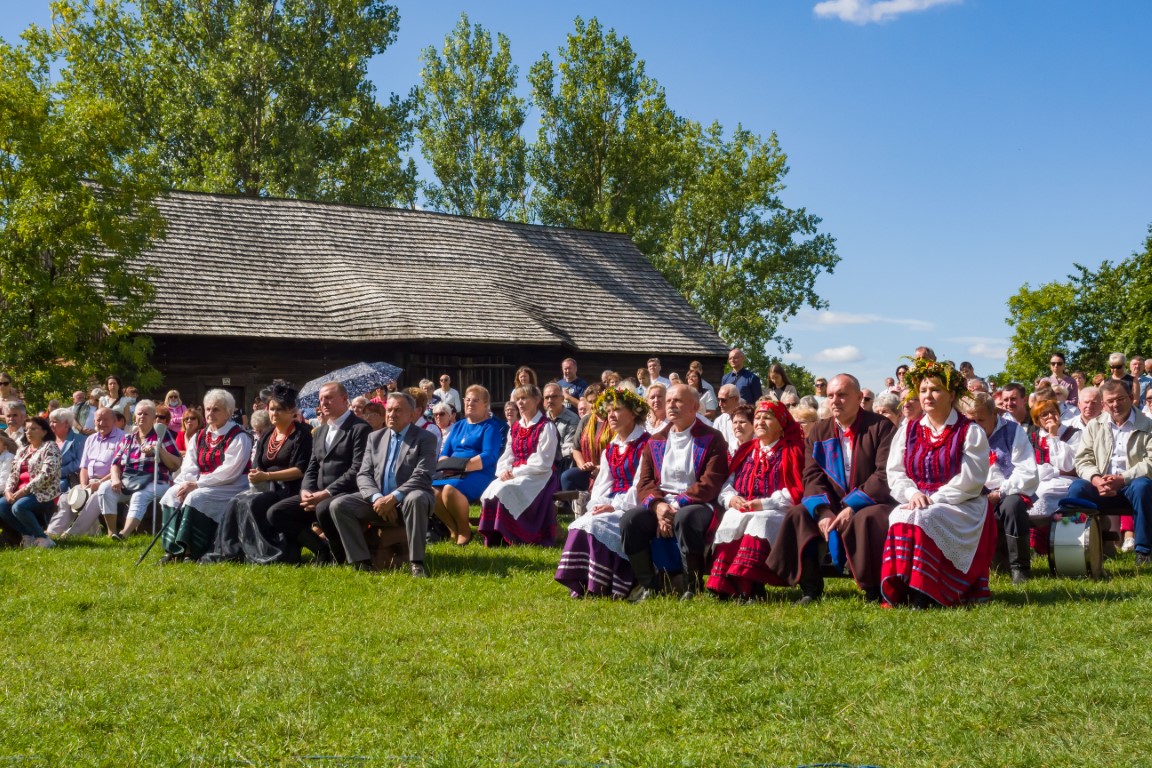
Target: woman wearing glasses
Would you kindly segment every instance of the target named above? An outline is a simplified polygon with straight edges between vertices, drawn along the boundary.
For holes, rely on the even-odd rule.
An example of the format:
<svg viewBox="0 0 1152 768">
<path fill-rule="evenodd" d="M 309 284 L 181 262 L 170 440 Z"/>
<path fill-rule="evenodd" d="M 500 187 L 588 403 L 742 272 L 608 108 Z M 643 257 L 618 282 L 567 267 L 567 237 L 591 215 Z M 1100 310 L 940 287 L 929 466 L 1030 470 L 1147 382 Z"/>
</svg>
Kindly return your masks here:
<svg viewBox="0 0 1152 768">
<path fill-rule="evenodd" d="M 1050 374 L 1038 382 L 1048 384 L 1054 388 L 1058 386 L 1067 392 L 1066 401 L 1075 404 L 1078 398 L 1078 392 L 1081 385 L 1071 376 L 1067 374 L 1065 357 L 1062 353 L 1054 352 L 1049 357 L 1049 368 Z"/>
</svg>

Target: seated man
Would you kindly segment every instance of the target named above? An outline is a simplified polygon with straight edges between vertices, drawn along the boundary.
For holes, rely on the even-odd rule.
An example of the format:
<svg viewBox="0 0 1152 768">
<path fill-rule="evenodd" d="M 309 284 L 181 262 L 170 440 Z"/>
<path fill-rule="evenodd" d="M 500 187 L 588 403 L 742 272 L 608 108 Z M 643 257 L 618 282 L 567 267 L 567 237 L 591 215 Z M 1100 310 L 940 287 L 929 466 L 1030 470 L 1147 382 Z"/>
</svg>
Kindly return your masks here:
<svg viewBox="0 0 1152 768">
<path fill-rule="evenodd" d="M 801 606 L 821 598 L 824 586 L 820 563 L 820 543 L 831 540 L 834 533 L 843 541 L 851 574 L 870 602 L 880 601 L 880 574 L 889 515 L 895 505 L 889 493 L 886 470 L 890 444 L 895 431 L 892 420 L 863 408 L 863 393 L 855 376 L 840 373 L 829 382 L 827 404 L 832 415 L 813 424 L 806 440 L 803 500 L 788 510 L 767 561 L 768 567 L 789 584 L 802 586 Z"/>
<path fill-rule="evenodd" d="M 427 577 L 427 571 L 423 563 L 429 516 L 433 508 L 432 477 L 436 466 L 435 438 L 431 433 L 414 425 L 417 410 L 416 400 L 406 393 L 389 393 L 386 407 L 386 429 L 372 433 L 368 440 L 363 463 L 357 476 L 358 494 L 348 494 L 335 499 L 330 508 L 331 526 L 324 526 L 334 557 L 366 571 L 371 567 L 371 557 L 365 536 L 365 524 L 392 525 L 402 516 L 407 535 L 411 573 L 415 577 Z"/>
<path fill-rule="evenodd" d="M 62 537 L 93 534 L 97 531 L 101 513 L 100 499 L 97 493 L 102 483 L 111 478 L 111 469 L 114 455 L 125 434 L 117 425 L 114 412 L 105 406 L 96 411 L 95 422 L 96 432 L 86 438 L 84 448 L 81 456 L 79 485 L 85 487 L 90 495 L 79 511 L 65 505 L 54 515 L 47 530 L 49 534 L 58 534 Z M 109 534 L 116 532 L 110 529 Z"/>
<path fill-rule="evenodd" d="M 721 413 L 716 418 L 713 425 L 724 436 L 730 454 L 735 452 L 739 443 L 732 429 L 731 418 L 735 410 L 742 402 L 737 387 L 731 383 L 721 386 L 718 392 L 718 401 Z M 748 404 L 755 407 L 755 402 Z"/>
<path fill-rule="evenodd" d="M 558 383 L 549 383 L 543 387 L 543 402 L 547 417 L 555 424 L 559 437 L 560 442 L 556 457 L 555 466 L 558 471 L 564 471 L 572 466 L 572 452 L 576 444 L 580 418 L 575 411 L 566 408 L 563 390 Z"/>
<path fill-rule="evenodd" d="M 1094 386 L 1079 389 L 1077 404 L 1078 413 L 1074 416 L 1061 419 L 1062 423 L 1083 432 L 1086 427 L 1087 423 L 1097 418 L 1102 413 L 1103 407 L 1100 389 Z"/>
<path fill-rule="evenodd" d="M 977 393 L 966 414 L 986 432 L 989 441 L 991 466 L 985 487 L 1001 533 L 1006 544 L 1008 562 L 1012 583 L 1019 586 L 1031 577 L 1030 526 L 1028 508 L 1037 491 L 1039 479 L 1032 442 L 1021 426 L 998 414 L 994 400 L 985 393 Z"/>
<path fill-rule="evenodd" d="M 641 465 L 636 478 L 637 498 L 641 505 L 624 513 L 620 523 L 624 551 L 628 555 L 636 580 L 636 586 L 628 596 L 629 601 L 638 602 L 651 596 L 655 578 L 650 551 L 652 539 L 676 537 L 688 579 L 680 599 L 689 599 L 702 588 L 706 569 L 705 556 L 709 536 L 719 522 L 717 500 L 728 474 L 728 453 L 726 440 L 718 431 L 698 421 L 699 400 L 694 390 L 682 384 L 669 388 L 666 403 L 667 415 L 670 423 L 651 437 L 644 449 Z"/>
<path fill-rule="evenodd" d="M 318 520 L 327 533 L 330 529 L 329 509 L 333 499 L 343 494 L 355 493 L 357 489 L 357 475 L 360 470 L 370 429 L 367 423 L 352 413 L 346 388 L 340 381 L 323 384 L 319 393 L 320 412 L 326 421 L 313 434 L 313 452 L 302 482 L 300 495 L 288 497 L 268 509 L 265 536 L 271 541 L 281 541 L 284 562 L 295 563 L 299 561 L 300 546 L 307 546 L 321 562 L 331 557 L 327 547 L 313 531 L 312 524 Z"/>
<path fill-rule="evenodd" d="M 1090 502 L 1106 513 L 1134 510 L 1136 565 L 1146 565 L 1152 562 L 1152 534 L 1150 530 L 1152 510 L 1152 457 L 1152 421 L 1134 408 L 1128 383 L 1113 378 L 1100 385 L 1104 410 L 1109 418 L 1088 421 L 1075 460 L 1076 471 L 1080 478 L 1072 483 L 1065 500 Z"/>
</svg>

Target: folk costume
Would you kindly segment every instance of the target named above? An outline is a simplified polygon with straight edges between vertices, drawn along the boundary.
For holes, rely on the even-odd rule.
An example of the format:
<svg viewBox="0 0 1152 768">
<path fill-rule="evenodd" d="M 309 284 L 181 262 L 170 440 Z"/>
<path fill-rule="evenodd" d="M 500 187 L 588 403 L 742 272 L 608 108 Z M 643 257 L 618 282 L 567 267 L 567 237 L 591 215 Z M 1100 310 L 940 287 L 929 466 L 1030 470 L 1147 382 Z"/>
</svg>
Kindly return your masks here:
<svg viewBox="0 0 1152 768">
<path fill-rule="evenodd" d="M 996 525 L 983 491 L 989 472 L 989 446 L 984 430 L 953 409 L 941 430 L 934 429 L 927 415 L 902 425 L 894 435 L 887 463 L 888 483 L 894 500 L 903 506 L 918 492 L 928 496 L 931 505 L 920 510 L 898 505 L 890 514 L 881 575 L 881 590 L 887 605 L 904 603 L 913 589 L 944 606 L 989 599 L 988 576 L 996 540 Z"/>
<path fill-rule="evenodd" d="M 1061 426 L 1058 435 L 1051 435 L 1045 430 L 1039 429 L 1031 440 L 1038 472 L 1039 483 L 1036 492 L 1036 501 L 1029 510 L 1031 547 L 1042 555 L 1047 554 L 1049 550 L 1047 531 L 1052 514 L 1056 511 L 1060 500 L 1066 496 L 1069 488 L 1076 477 L 1074 464 L 1075 453 L 1082 437 L 1080 430 L 1067 426 Z"/>
<path fill-rule="evenodd" d="M 568 529 L 568 535 L 555 576 L 556 581 L 568 587 L 573 597 L 598 596 L 626 597 L 635 583 L 635 577 L 624 551 L 620 523 L 624 512 L 636 506 L 635 478 L 650 436 L 642 425 L 637 424 L 629 435 L 616 437 L 601 454 L 600 465 L 587 507 L 587 513 L 575 519 Z M 593 513 L 598 507 L 612 507 L 611 512 Z"/>
<path fill-rule="evenodd" d="M 720 520 L 718 496 L 728 475 L 728 449 L 723 434 L 697 420 L 687 430 L 677 431 L 669 424 L 652 436 L 644 450 L 644 459 L 636 478 L 638 506 L 624 513 L 620 522 L 624 549 L 631 563 L 638 587 L 647 589 L 653 586 L 654 575 L 650 546 L 658 535 L 657 506 L 662 502 L 670 504 L 674 510 L 673 531 L 689 579 L 685 596 L 702 588 L 707 548 Z"/>
<path fill-rule="evenodd" d="M 762 595 L 764 585 L 783 585 L 782 581 L 765 565 L 787 512 L 801 497 L 803 487 L 801 477 L 804 460 L 804 433 L 785 406 L 777 402 L 764 401 L 757 406 L 757 411 L 769 411 L 783 428 L 783 434 L 766 447 L 758 438 L 740 445 L 730 464 L 730 474 L 719 496 L 720 503 L 726 510 L 714 536 L 714 559 L 706 588 L 722 596 L 756 597 Z M 743 510 L 730 505 L 739 498 L 752 504 L 755 509 Z"/>
<path fill-rule="evenodd" d="M 221 428 L 208 427 L 197 432 L 187 440 L 187 449 L 183 462 L 170 488 L 160 501 L 163 512 L 163 548 L 169 556 L 198 559 L 213 546 L 217 529 L 232 499 L 248 488 L 247 473 L 250 467 L 251 439 L 244 430 L 229 420 Z M 180 500 L 176 492 L 184 482 L 194 482 L 197 486 Z"/>
<path fill-rule="evenodd" d="M 303 479 L 302 475 L 300 479 L 289 481 L 270 481 L 265 488 L 249 488 L 232 499 L 218 529 L 213 550 L 202 557 L 201 562 L 248 562 L 256 564 L 268 564 L 281 561 L 284 555 L 280 539 L 270 527 L 268 520 L 268 510 L 275 504 L 287 498 L 299 495 Z M 312 433 L 308 427 L 297 422 L 292 424 L 290 431 L 282 438 L 271 428 L 257 442 L 254 465 L 257 470 L 270 473 L 296 468 L 304 475 L 313 452 Z"/>
<path fill-rule="evenodd" d="M 1029 513 L 1039 481 L 1034 453 L 1030 439 L 1023 427 L 998 415 L 996 426 L 988 438 L 990 450 L 988 479 L 985 484 L 986 492 L 999 491 L 1000 499 L 992 507 L 1007 554 L 1008 564 L 1015 584 L 1028 577 L 1031 572 L 1031 559 Z"/>
<path fill-rule="evenodd" d="M 556 512 L 553 498 L 559 487 L 559 473 L 555 471 L 554 464 L 559 446 L 558 432 L 541 408 L 530 420 L 520 419 L 511 427 L 507 445 L 496 466 L 496 478 L 509 470 L 514 475 L 510 480 L 493 480 L 481 496 L 482 507 L 478 530 L 487 546 L 530 544 L 548 547 L 553 545 L 556 532 Z"/>
<path fill-rule="evenodd" d="M 813 424 L 805 444 L 804 491 L 800 503 L 790 508 L 782 523 L 766 565 L 787 585 L 801 585 L 807 596 L 815 598 L 822 594 L 821 553 L 825 539 L 817 524 L 822 516 L 836 515 L 845 508 L 853 509 L 849 527 L 842 537 L 834 532 L 829 541 L 836 555 L 842 551 L 852 577 L 869 598 L 878 600 L 885 539 L 888 531 L 889 514 L 895 506 L 888 485 L 887 464 L 895 426 L 884 416 L 860 409 L 850 428 L 844 430 L 832 416 Z"/>
</svg>

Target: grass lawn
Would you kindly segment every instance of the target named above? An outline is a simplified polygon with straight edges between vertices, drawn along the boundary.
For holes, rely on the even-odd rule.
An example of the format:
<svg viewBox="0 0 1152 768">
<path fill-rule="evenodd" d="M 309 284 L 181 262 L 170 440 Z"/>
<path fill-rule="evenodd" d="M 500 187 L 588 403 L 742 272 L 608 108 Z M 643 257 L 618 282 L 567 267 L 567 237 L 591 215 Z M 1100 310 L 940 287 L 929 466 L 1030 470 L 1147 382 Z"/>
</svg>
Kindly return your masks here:
<svg viewBox="0 0 1152 768">
<path fill-rule="evenodd" d="M 1152 722 L 1145 684 L 1152 645 L 1152 573 L 1136 574 L 1130 555 L 1108 562 L 1111 580 L 1096 583 L 1039 577 L 1021 590 L 996 577 L 993 603 L 970 610 L 914 612 L 867 606 L 847 581 L 830 582 L 828 598 L 807 609 L 792 608 L 795 590 L 778 590 L 768 604 L 745 606 L 702 598 L 686 604 L 663 599 L 635 606 L 600 600 L 573 601 L 551 578 L 559 550 L 431 547 L 428 562 L 434 578 L 416 581 L 404 573 L 370 574 L 332 568 L 173 565 L 132 567 L 148 540 L 138 536 L 125 546 L 99 540 L 70 542 L 51 551 L 0 550 L 0 724 L 0 765 L 235 766 L 789 766 L 833 762 L 882 766 L 1128 766 L 1146 762 Z"/>
</svg>

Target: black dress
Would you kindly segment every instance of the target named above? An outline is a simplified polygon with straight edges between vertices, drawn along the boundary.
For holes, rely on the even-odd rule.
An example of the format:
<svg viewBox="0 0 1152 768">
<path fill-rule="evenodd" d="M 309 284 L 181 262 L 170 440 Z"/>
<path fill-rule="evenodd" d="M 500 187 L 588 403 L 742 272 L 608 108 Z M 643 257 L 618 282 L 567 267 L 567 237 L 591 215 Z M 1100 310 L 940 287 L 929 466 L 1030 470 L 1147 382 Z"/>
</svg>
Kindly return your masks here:
<svg viewBox="0 0 1152 768">
<path fill-rule="evenodd" d="M 201 562 L 249 562 L 257 564 L 267 564 L 284 561 L 284 554 L 279 537 L 268 524 L 267 510 L 277 502 L 300 493 L 303 477 L 312 453 L 312 432 L 307 426 L 295 423 L 292 432 L 272 457 L 268 456 L 275 429 L 270 429 L 259 440 L 253 465 L 255 469 L 269 473 L 294 468 L 301 470 L 301 477 L 290 482 L 272 481 L 263 489 L 251 489 L 233 498 L 218 529 L 214 550 L 203 557 Z"/>
</svg>

